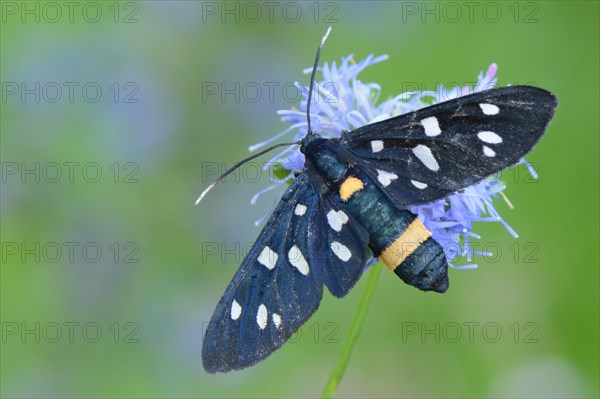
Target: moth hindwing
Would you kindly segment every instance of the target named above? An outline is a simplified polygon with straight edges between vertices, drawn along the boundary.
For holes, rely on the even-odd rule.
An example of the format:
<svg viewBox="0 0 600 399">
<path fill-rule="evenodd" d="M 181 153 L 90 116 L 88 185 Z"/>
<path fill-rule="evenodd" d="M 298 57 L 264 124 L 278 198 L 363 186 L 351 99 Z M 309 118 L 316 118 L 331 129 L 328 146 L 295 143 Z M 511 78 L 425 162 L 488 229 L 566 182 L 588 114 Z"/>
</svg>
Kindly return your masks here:
<svg viewBox="0 0 600 399">
<path fill-rule="evenodd" d="M 422 290 L 444 292 L 448 287 L 447 264 L 443 248 L 431 237 L 431 233 L 406 207 L 436 200 L 475 183 L 516 163 L 533 148 L 547 128 L 557 106 L 556 96 L 542 89 L 524 86 L 513 86 L 475 93 L 353 130 L 339 139 L 323 139 L 311 132 L 302 140 L 300 149 L 306 157 L 304 168 L 285 193 L 219 302 L 208 326 L 203 345 L 203 364 L 208 372 L 222 372 L 246 367 L 260 361 L 282 345 L 317 309 L 325 285 L 334 296 L 345 296 L 359 278 L 367 261 L 367 248 L 405 282 Z"/>
</svg>

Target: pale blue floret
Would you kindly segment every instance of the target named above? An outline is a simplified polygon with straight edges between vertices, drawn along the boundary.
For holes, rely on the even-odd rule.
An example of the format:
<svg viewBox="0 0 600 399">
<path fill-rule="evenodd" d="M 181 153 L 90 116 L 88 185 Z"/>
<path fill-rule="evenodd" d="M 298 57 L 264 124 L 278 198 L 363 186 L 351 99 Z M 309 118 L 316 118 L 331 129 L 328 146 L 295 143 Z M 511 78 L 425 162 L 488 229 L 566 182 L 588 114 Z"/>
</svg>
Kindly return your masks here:
<svg viewBox="0 0 600 399">
<path fill-rule="evenodd" d="M 445 101 L 471 93 L 493 88 L 496 84 L 497 64 L 491 64 L 486 73 L 480 72 L 477 83 L 474 87 L 465 86 L 448 89 L 440 85 L 436 91 L 418 91 L 402 93 L 378 104 L 381 87 L 374 83 L 364 83 L 357 79 L 357 75 L 366 68 L 388 59 L 387 54 L 376 57 L 371 55 L 356 63 L 350 55 L 342 59 L 339 66 L 334 62 L 318 68 L 322 75 L 322 81 L 316 82 L 311 107 L 311 121 L 314 132 L 326 138 L 340 137 L 341 131 L 349 131 L 367 124 L 383 120 L 439 102 Z M 450 266 L 459 269 L 477 268 L 472 262 L 473 255 L 489 256 L 493 254 L 474 250 L 471 240 L 481 237 L 472 231 L 474 222 L 500 222 L 515 239 L 518 234 L 501 218 L 494 205 L 494 200 L 502 196 L 512 208 L 503 193 L 506 185 L 493 176 L 444 198 L 425 205 L 414 206 L 410 208 L 431 232 L 434 239 L 444 247 Z M 308 88 L 295 83 L 303 97 L 299 110 L 279 110 L 282 121 L 290 123 L 290 127 L 269 139 L 250 147 L 251 152 L 293 132 L 293 140 L 301 140 L 307 134 L 306 107 Z M 303 170 L 304 156 L 295 145 L 280 152 L 265 165 L 265 169 L 278 162 L 289 174 L 280 180 L 273 179 L 273 185 L 256 194 L 251 200 L 254 204 L 261 195 L 293 179 L 294 171 Z M 530 164 L 522 160 L 534 178 L 538 177 Z M 467 264 L 459 266 L 452 264 L 461 258 L 465 258 Z M 255 223 L 262 224 L 268 214 Z M 309 67 L 304 73 L 312 72 Z"/>
</svg>

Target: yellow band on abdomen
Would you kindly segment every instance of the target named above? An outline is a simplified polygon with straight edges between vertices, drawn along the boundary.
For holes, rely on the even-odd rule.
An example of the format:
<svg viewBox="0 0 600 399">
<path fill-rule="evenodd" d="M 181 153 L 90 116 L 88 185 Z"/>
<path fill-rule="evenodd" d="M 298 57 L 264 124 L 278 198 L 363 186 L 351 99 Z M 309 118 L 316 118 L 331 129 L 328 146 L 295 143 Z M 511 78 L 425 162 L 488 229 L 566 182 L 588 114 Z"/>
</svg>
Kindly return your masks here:
<svg viewBox="0 0 600 399">
<path fill-rule="evenodd" d="M 392 272 L 409 256 L 426 240 L 431 236 L 431 232 L 425 228 L 423 224 L 419 219 L 415 219 L 401 235 L 379 255 L 379 258 Z"/>
</svg>

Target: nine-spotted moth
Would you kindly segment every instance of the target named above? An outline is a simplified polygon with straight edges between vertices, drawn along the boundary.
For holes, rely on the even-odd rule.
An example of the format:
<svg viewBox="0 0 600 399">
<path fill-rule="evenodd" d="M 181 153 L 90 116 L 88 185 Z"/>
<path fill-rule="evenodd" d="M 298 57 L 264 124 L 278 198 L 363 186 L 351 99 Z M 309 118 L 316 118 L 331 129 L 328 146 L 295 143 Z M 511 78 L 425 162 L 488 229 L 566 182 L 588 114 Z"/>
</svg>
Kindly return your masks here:
<svg viewBox="0 0 600 399">
<path fill-rule="evenodd" d="M 442 247 L 431 238 L 431 234 L 407 207 L 436 200 L 475 183 L 516 163 L 534 147 L 548 126 L 557 106 L 557 98 L 547 90 L 525 86 L 513 86 L 489 90 L 465 96 L 346 132 L 340 139 L 324 139 L 312 132 L 308 118 L 309 133 L 298 144 L 306 158 L 305 167 L 287 190 L 227 288 L 215 310 L 205 335 L 202 354 L 204 367 L 209 372 L 224 372 L 249 366 L 265 358 L 282 345 L 318 308 L 325 285 L 334 296 L 343 298 L 356 283 L 368 259 L 368 249 L 405 282 L 425 291 L 445 292 L 448 287 L 447 261 Z M 309 109 L 315 73 L 323 40 L 315 60 L 308 99 Z M 275 146 L 247 159 L 261 155 Z M 201 196 L 216 184 L 220 177 Z"/>
</svg>

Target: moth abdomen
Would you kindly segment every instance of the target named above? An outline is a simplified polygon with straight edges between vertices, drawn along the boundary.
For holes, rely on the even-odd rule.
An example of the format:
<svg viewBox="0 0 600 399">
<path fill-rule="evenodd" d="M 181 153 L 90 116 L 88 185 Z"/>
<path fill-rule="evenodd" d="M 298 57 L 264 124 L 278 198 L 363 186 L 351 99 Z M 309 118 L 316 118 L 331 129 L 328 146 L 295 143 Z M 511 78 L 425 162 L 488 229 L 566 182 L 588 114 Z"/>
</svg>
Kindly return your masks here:
<svg viewBox="0 0 600 399">
<path fill-rule="evenodd" d="M 371 241 L 370 246 L 374 253 L 386 266 L 406 283 L 424 291 L 433 291 L 443 293 L 448 289 L 448 266 L 443 248 L 431 237 L 431 233 L 413 213 L 403 210 L 397 213 L 394 218 L 387 221 L 379 231 L 375 238 Z"/>
<path fill-rule="evenodd" d="M 347 203 L 348 210 L 369 233 L 369 246 L 373 252 L 386 266 L 406 283 L 424 291 L 445 292 L 448 287 L 447 262 L 443 248 L 431 237 L 431 233 L 411 211 L 397 209 L 380 191 L 377 187 L 362 176 L 366 180 L 364 184 L 365 188 L 354 195 Z"/>
<path fill-rule="evenodd" d="M 414 214 L 407 210 L 399 209 L 366 174 L 356 169 L 332 143 L 313 140 L 310 147 L 307 144 L 305 153 L 308 161 L 314 165 L 316 171 L 322 178 L 343 207 L 341 212 L 348 212 L 369 234 L 369 246 L 373 252 L 386 266 L 406 283 L 425 291 L 445 292 L 448 288 L 447 261 L 442 247 L 431 238 L 431 233 Z M 389 184 L 399 176 L 381 170 L 378 176 L 380 184 Z M 337 231 L 342 228 L 339 221 L 338 211 L 332 210 L 336 216 L 330 221 L 330 227 Z"/>
</svg>

